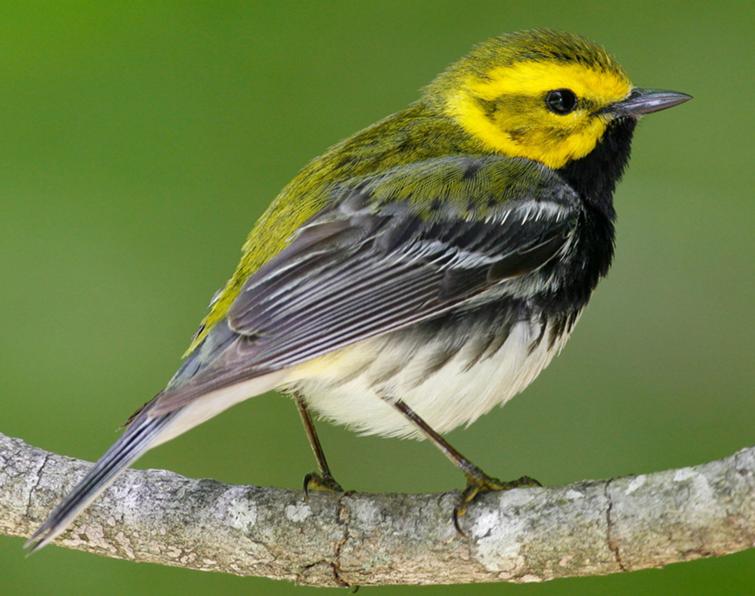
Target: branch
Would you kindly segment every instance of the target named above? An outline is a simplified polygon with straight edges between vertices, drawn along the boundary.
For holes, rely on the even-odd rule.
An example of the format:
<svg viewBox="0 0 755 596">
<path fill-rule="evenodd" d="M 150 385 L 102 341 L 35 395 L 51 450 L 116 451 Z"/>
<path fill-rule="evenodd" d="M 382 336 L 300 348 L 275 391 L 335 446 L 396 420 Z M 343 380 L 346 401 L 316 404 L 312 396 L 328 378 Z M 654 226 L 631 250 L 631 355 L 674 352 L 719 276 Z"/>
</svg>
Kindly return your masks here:
<svg viewBox="0 0 755 596">
<path fill-rule="evenodd" d="M 484 495 L 462 520 L 468 537 L 458 535 L 450 517 L 458 493 L 413 495 L 399 494 L 314 494 L 306 501 L 300 491 L 226 485 L 210 480 L 193 480 L 162 470 L 129 470 L 57 541 L 59 545 L 110 557 L 204 570 L 289 580 L 308 585 L 453 584 L 499 581 L 524 582 L 574 576 L 603 575 L 736 552 L 755 546 L 755 446 L 725 458 L 695 467 L 603 481 L 580 482 L 565 487 L 525 489 Z M 44 451 L 0 434 L 0 534 L 27 536 L 66 492 L 80 479 L 91 464 Z"/>
</svg>

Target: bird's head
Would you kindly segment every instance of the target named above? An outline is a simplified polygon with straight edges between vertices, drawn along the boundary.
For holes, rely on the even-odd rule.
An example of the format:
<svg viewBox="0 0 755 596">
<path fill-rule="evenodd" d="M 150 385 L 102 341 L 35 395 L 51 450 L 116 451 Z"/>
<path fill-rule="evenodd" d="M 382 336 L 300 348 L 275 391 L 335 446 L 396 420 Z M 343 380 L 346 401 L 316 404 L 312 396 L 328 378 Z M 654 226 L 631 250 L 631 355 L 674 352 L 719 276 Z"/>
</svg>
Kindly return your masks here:
<svg viewBox="0 0 755 596">
<path fill-rule="evenodd" d="M 559 168 L 590 153 L 603 137 L 612 121 L 631 118 L 670 107 L 691 99 L 687 94 L 634 88 L 619 64 L 601 47 L 575 35 L 545 30 L 534 30 L 504 35 L 484 42 L 465 57 L 450 67 L 430 85 L 426 96 L 441 102 L 441 109 L 488 149 L 508 155 L 536 160 L 552 168 Z"/>
</svg>

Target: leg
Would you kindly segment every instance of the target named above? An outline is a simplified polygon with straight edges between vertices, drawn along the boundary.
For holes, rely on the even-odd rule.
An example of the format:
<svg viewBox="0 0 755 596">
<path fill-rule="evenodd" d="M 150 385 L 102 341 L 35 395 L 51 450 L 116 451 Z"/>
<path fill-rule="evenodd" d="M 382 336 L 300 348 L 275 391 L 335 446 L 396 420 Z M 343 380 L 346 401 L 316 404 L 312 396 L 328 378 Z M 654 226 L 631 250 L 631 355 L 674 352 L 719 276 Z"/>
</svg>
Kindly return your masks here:
<svg viewBox="0 0 755 596">
<path fill-rule="evenodd" d="M 463 534 L 458 522 L 458 518 L 464 515 L 469 504 L 473 502 L 478 495 L 486 492 L 507 490 L 519 487 L 534 486 L 540 486 L 539 482 L 527 476 L 523 476 L 516 480 L 507 482 L 500 481 L 487 475 L 452 446 L 401 400 L 389 401 L 393 406 L 418 427 L 423 433 L 466 477 L 467 485 L 461 496 L 460 502 L 454 510 L 453 518 L 454 524 L 459 532 Z"/>
<path fill-rule="evenodd" d="M 309 443 L 317 462 L 319 473 L 310 473 L 305 476 L 304 481 L 304 489 L 307 494 L 312 490 L 343 492 L 342 487 L 333 478 L 307 406 L 303 398 L 296 393 L 294 396 L 298 409 Z"/>
</svg>

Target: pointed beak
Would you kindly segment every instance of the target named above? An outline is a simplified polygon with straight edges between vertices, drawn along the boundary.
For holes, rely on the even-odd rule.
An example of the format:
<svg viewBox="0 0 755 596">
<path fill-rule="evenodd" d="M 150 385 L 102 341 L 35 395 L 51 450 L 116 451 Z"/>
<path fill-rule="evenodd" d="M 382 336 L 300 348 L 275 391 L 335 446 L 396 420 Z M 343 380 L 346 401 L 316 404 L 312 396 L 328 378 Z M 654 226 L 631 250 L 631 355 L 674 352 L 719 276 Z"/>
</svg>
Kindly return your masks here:
<svg viewBox="0 0 755 596">
<path fill-rule="evenodd" d="M 634 88 L 627 98 L 608 107 L 605 111 L 616 116 L 632 116 L 636 117 L 670 108 L 688 101 L 693 98 L 690 95 L 679 92 L 638 88 Z"/>
</svg>

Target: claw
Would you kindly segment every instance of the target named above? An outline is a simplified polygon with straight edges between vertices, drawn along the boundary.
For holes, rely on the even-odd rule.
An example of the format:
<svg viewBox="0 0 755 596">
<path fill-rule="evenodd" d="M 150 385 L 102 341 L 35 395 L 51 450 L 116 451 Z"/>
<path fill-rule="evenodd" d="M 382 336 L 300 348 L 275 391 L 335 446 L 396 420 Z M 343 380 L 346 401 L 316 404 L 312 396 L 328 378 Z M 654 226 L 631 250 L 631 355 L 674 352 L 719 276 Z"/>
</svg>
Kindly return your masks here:
<svg viewBox="0 0 755 596">
<path fill-rule="evenodd" d="M 303 485 L 305 496 L 309 497 L 310 491 L 326 492 L 341 493 L 345 492 L 341 486 L 332 476 L 326 475 L 322 476 L 316 473 L 309 473 L 304 478 Z"/>
<path fill-rule="evenodd" d="M 510 490 L 515 488 L 532 487 L 537 487 L 542 486 L 540 482 L 528 476 L 524 476 L 512 481 L 502 481 L 487 475 L 480 471 L 478 474 L 468 474 L 466 487 L 460 496 L 459 504 L 453 509 L 453 523 L 458 533 L 464 537 L 468 537 L 462 529 L 460 525 L 459 518 L 464 516 L 469 506 L 476 500 L 479 495 L 489 492 Z"/>
</svg>

